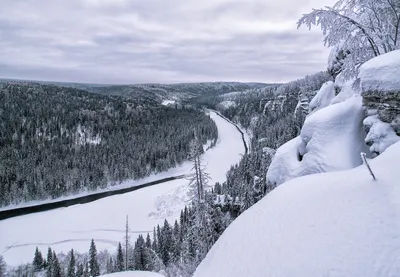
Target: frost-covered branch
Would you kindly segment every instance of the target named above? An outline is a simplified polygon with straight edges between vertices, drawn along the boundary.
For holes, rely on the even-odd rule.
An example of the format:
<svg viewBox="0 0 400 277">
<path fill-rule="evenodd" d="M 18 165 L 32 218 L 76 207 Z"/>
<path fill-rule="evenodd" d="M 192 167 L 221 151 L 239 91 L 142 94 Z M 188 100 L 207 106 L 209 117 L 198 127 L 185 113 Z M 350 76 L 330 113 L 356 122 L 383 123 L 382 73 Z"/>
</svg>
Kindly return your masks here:
<svg viewBox="0 0 400 277">
<path fill-rule="evenodd" d="M 322 9 L 314 9 L 308 14 L 304 14 L 297 23 L 298 28 L 305 24 L 310 30 L 312 26 L 320 26 L 324 36 L 324 41 L 325 45 L 339 47 L 346 54 L 342 62 L 343 70 L 348 77 L 355 76 L 358 72 L 358 65 L 363 63 L 372 58 L 399 48 L 398 42 L 400 23 L 400 2 L 391 0 L 339 0 L 331 7 L 326 7 Z"/>
</svg>

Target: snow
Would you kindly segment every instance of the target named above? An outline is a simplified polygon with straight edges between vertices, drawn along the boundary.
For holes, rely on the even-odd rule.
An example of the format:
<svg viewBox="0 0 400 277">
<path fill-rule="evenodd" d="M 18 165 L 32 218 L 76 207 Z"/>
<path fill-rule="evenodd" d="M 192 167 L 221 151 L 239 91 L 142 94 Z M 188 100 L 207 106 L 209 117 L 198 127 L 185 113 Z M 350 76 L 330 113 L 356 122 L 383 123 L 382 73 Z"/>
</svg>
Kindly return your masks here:
<svg viewBox="0 0 400 277">
<path fill-rule="evenodd" d="M 244 213 L 228 227 L 196 270 L 194 277 L 241 277 L 245 276 L 258 277 L 270 276 L 279 277 L 295 276 L 300 277 L 318 276 L 343 277 L 361 276 L 366 277 L 391 277 L 400 276 L 400 173 L 399 169 L 400 143 L 396 143 L 375 159 L 368 161 L 377 178 L 375 182 L 364 165 L 350 170 L 318 174 L 297 178 L 278 187 Z"/>
<path fill-rule="evenodd" d="M 396 50 L 391 52 L 381 55 L 370 60 L 363 64 L 360 68 L 359 76 L 358 76 L 361 80 L 361 87 L 362 91 L 400 91 L 400 80 L 399 76 L 400 68 L 400 50 Z"/>
<path fill-rule="evenodd" d="M 315 112 L 325 107 L 329 106 L 332 100 L 335 96 L 335 94 L 334 83 L 331 81 L 327 81 L 329 82 L 324 83 L 321 88 L 309 104 L 310 113 L 311 112 Z"/>
<path fill-rule="evenodd" d="M 53 199 L 30 201 L 22 203 L 0 207 L 0 211 L 8 210 L 18 208 L 33 206 L 42 204 L 58 202 L 64 200 L 73 199 L 79 197 L 95 194 L 107 191 L 112 191 L 137 186 L 169 177 L 182 175 L 187 173 L 188 169 L 192 164 L 185 162 L 184 163 L 176 167 L 160 173 L 152 174 L 150 176 L 139 179 L 132 180 L 126 180 L 114 185 L 110 183 L 106 188 L 102 189 L 98 189 L 90 191 L 83 191 L 79 193 L 73 195 L 65 196 Z M 208 148 L 211 143 L 211 139 L 203 146 Z"/>
<path fill-rule="evenodd" d="M 276 154 L 276 150 L 272 148 L 268 147 L 264 147 L 263 146 L 262 151 L 265 156 L 272 157 Z"/>
<path fill-rule="evenodd" d="M 164 220 L 173 221 L 179 218 L 181 209 L 187 204 L 187 180 L 180 179 L 128 193 L 105 198 L 90 203 L 12 218 L 0 221 L 0 250 L 7 264 L 15 266 L 26 262 L 31 262 L 36 246 L 45 254 L 49 245 L 57 252 L 66 252 L 73 248 L 79 252 L 87 252 L 92 238 L 95 240 L 98 251 L 106 249 L 112 253 L 116 251 L 117 243 L 123 239 L 126 214 L 128 215 L 131 229 L 131 242 L 135 240 L 140 233 L 152 232 L 153 228 L 158 224 L 162 224 Z M 216 146 L 210 149 L 203 155 L 203 159 L 207 166 L 207 170 L 213 180 L 210 184 L 217 182 L 222 183 L 226 178 L 226 174 L 232 165 L 238 162 L 244 152 L 244 147 L 241 134 L 236 127 L 214 113 L 210 111 L 210 116 L 215 122 L 218 128 L 219 136 Z M 180 168 L 170 172 L 173 176 L 177 171 L 188 173 L 192 166 L 189 162 Z"/>
<path fill-rule="evenodd" d="M 162 103 L 162 105 L 166 106 L 170 105 L 175 104 L 176 101 L 174 100 L 163 100 Z"/>
<path fill-rule="evenodd" d="M 364 142 L 365 136 L 362 123 L 364 115 L 362 108 L 362 97 L 355 96 L 343 102 L 323 108 L 312 114 L 307 118 L 301 131 L 300 136 L 279 147 L 267 172 L 267 179 L 270 184 L 278 185 L 296 177 L 322 172 L 335 171 L 353 168 L 361 164 L 360 152 L 368 152 Z"/>
<path fill-rule="evenodd" d="M 355 79 L 345 80 L 341 72 L 337 77 L 335 81 L 335 86 L 341 89 L 338 95 L 333 99 L 332 98 L 331 104 L 336 104 L 344 101 L 357 94 L 353 87 L 354 85 Z"/>
<path fill-rule="evenodd" d="M 110 274 L 102 275 L 104 277 L 163 277 L 163 275 L 159 275 L 161 274 L 145 271 L 127 271 L 123 272 L 119 272 Z"/>
<path fill-rule="evenodd" d="M 94 136 L 91 131 L 86 129 L 80 125 L 78 125 L 76 132 L 75 138 L 75 142 L 77 145 L 81 145 L 90 144 L 97 145 L 101 143 L 101 138 L 99 134 L 98 134 Z"/>
<path fill-rule="evenodd" d="M 218 108 L 219 107 L 223 109 L 227 109 L 231 107 L 236 107 L 236 103 L 234 101 L 228 100 L 227 101 L 223 101 L 218 104 Z"/>
<path fill-rule="evenodd" d="M 396 135 L 396 134 L 390 124 L 382 122 L 377 115 L 372 115 L 363 120 L 363 124 L 369 127 L 369 131 L 364 141 L 372 146 L 370 146 L 370 151 L 374 153 L 383 153 L 388 147 L 397 142 L 400 141 L 400 137 Z"/>
</svg>

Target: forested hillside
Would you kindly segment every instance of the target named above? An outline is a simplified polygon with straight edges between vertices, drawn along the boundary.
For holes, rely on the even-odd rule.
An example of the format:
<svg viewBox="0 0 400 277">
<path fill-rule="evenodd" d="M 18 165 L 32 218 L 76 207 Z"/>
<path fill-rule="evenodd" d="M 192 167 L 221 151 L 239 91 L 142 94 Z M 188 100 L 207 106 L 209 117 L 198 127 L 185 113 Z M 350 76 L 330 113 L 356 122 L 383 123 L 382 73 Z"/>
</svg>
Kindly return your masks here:
<svg viewBox="0 0 400 277">
<path fill-rule="evenodd" d="M 25 201 L 53 198 L 102 188 L 126 179 L 135 179 L 147 176 L 152 173 L 163 171 L 178 164 L 187 159 L 189 143 L 196 132 L 202 144 L 217 138 L 217 130 L 213 121 L 202 112 L 184 107 L 177 109 L 160 105 L 154 100 L 146 98 L 130 98 L 115 96 L 106 96 L 87 92 L 79 89 L 33 83 L 1 83 L 0 91 L 0 207 Z"/>
<path fill-rule="evenodd" d="M 224 82 L 204 82 L 202 83 L 189 83 L 167 84 L 146 84 L 124 85 L 96 85 L 86 84 L 62 84 L 65 86 L 70 86 L 76 88 L 82 88 L 85 90 L 96 93 L 107 95 L 115 95 L 142 99 L 144 98 L 155 101 L 160 101 L 165 99 L 178 100 L 195 97 L 212 98 L 225 93 L 240 92 L 251 89 L 264 87 L 266 84 L 254 83 Z"/>
</svg>

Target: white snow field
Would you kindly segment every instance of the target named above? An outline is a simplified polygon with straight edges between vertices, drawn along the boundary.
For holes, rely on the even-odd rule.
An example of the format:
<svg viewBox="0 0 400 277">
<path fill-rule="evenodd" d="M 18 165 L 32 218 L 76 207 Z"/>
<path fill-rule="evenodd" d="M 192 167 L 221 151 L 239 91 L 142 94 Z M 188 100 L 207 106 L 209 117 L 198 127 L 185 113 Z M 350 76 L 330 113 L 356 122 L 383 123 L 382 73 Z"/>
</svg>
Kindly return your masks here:
<svg viewBox="0 0 400 277">
<path fill-rule="evenodd" d="M 120 272 L 109 274 L 103 275 L 101 276 L 108 277 L 163 277 L 163 275 L 159 275 L 161 274 L 145 271 L 126 271 L 124 272 Z"/>
<path fill-rule="evenodd" d="M 188 203 L 187 190 L 188 180 L 180 179 L 128 193 L 101 199 L 97 201 L 85 204 L 7 219 L 0 222 L 0 253 L 9 265 L 17 265 L 27 262 L 31 263 L 36 245 L 45 254 L 49 245 L 57 252 L 66 252 L 73 248 L 79 252 L 88 252 L 91 238 L 95 240 L 98 251 L 105 249 L 111 252 L 116 252 L 117 243 L 123 240 L 126 214 L 129 216 L 132 243 L 140 233 L 151 231 L 158 224 L 162 224 L 166 218 L 170 221 L 179 218 L 180 210 Z M 208 150 L 203 156 L 203 160 L 207 165 L 207 170 L 212 178 L 210 185 L 217 181 L 221 182 L 225 180 L 227 172 L 233 164 L 237 163 L 244 152 L 244 146 L 240 132 L 231 124 L 214 113 L 210 112 L 211 118 L 215 121 L 218 128 L 219 138 L 215 147 Z M 171 176 L 189 172 L 192 166 L 190 163 L 186 163 L 179 168 L 171 171 Z"/>
<path fill-rule="evenodd" d="M 374 181 L 364 165 L 350 170 L 316 174 L 297 178 L 281 185 L 244 213 L 230 225 L 213 247 L 195 272 L 194 277 L 263 277 L 267 276 L 280 277 L 294 276 L 299 277 L 319 276 L 334 277 L 396 277 L 400 275 L 400 143 L 396 143 L 375 159 L 368 161 L 378 180 Z"/>
</svg>

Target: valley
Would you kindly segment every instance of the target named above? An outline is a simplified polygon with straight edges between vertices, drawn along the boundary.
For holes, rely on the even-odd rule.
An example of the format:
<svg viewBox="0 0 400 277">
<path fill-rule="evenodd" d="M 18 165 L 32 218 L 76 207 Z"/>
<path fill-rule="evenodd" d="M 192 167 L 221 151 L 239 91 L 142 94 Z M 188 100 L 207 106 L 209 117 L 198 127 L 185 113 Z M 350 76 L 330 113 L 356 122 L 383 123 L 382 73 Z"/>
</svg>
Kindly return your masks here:
<svg viewBox="0 0 400 277">
<path fill-rule="evenodd" d="M 131 228 L 131 240 L 135 240 L 138 235 L 143 233 L 152 232 L 155 225 L 163 223 L 165 219 L 173 221 L 178 218 L 181 210 L 187 205 L 189 200 L 187 196 L 188 188 L 186 179 L 178 179 L 124 194 L 112 196 L 89 203 L 12 218 L 0 221 L 0 234 L 8 234 L 0 237 L 0 251 L 9 265 L 15 265 L 30 262 L 34 251 L 37 245 L 44 253 L 49 245 L 58 252 L 67 252 L 72 248 L 80 252 L 85 252 L 91 239 L 95 240 L 99 250 L 115 251 L 118 242 L 123 241 L 125 221 L 127 214 Z M 206 151 L 203 158 L 207 165 L 207 169 L 213 182 L 223 182 L 226 178 L 225 174 L 231 166 L 239 161 L 245 150 L 241 134 L 235 126 L 211 111 L 210 116 L 217 126 L 219 135 L 216 146 Z M 168 172 L 171 176 L 188 173 L 192 166 L 189 162 Z"/>
</svg>

